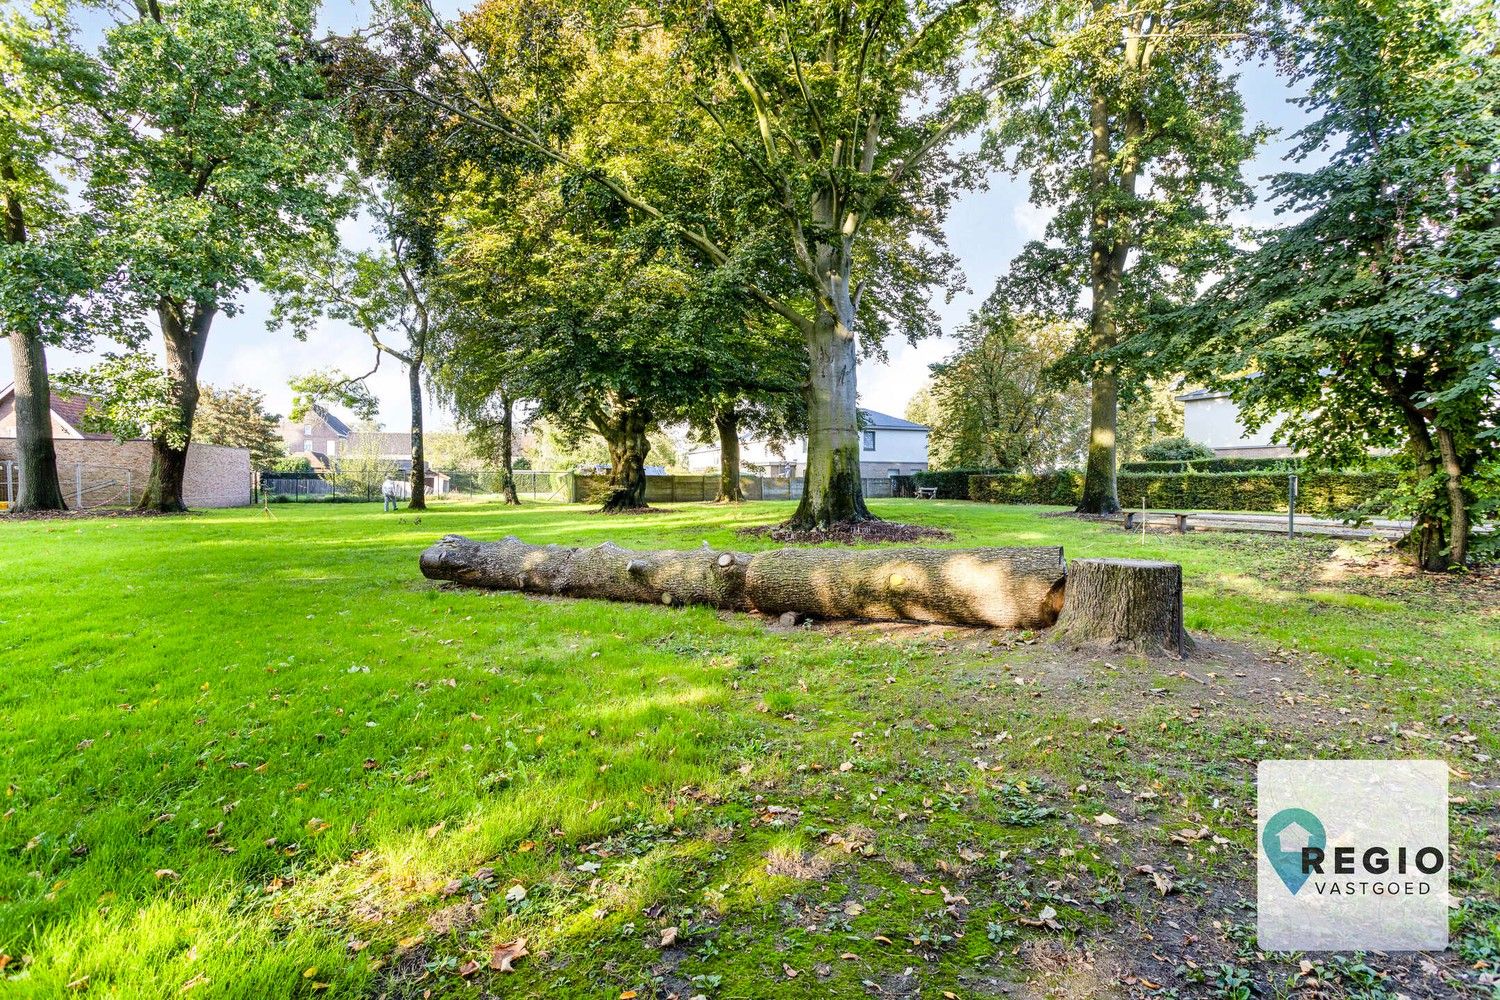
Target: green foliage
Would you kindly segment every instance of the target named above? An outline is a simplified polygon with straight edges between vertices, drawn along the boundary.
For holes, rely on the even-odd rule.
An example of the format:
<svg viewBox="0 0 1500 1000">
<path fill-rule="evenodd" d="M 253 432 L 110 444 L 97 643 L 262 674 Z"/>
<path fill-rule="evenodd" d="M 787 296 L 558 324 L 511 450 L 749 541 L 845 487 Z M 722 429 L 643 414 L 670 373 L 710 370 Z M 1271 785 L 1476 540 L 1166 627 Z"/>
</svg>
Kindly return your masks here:
<svg viewBox="0 0 1500 1000">
<path fill-rule="evenodd" d="M 99 334 L 130 342 L 145 335 L 119 285 L 120 244 L 68 199 L 67 186 L 85 175 L 82 160 L 88 139 L 98 124 L 91 110 L 104 80 L 99 67 L 75 41 L 70 6 L 65 0 L 34 0 L 29 4 L 8 5 L 0 14 L 0 218 L 0 332 L 37 337 L 44 343 L 83 349 Z"/>
<path fill-rule="evenodd" d="M 1500 176 L 1492 166 L 1500 160 L 1500 57 L 1493 43 L 1499 32 L 1494 4 L 1447 4 L 1436 0 L 1308 0 L 1295 32 L 1282 39 L 1296 82 L 1309 88 L 1305 103 L 1318 117 L 1298 134 L 1294 156 L 1326 159 L 1317 169 L 1274 177 L 1273 192 L 1298 221 L 1264 233 L 1260 243 L 1169 328 L 1174 335 L 1150 346 L 1155 356 L 1175 358 L 1190 374 L 1229 390 L 1251 429 L 1284 414 L 1277 438 L 1334 467 L 1359 461 L 1372 449 L 1406 447 L 1410 453 L 1408 493 L 1421 522 L 1422 564 L 1434 569 L 1462 559 L 1475 469 L 1496 453 L 1500 400 L 1493 390 L 1500 302 Z"/>
<path fill-rule="evenodd" d="M 1247 472 L 1170 474 L 1122 473 L 1118 476 L 1120 501 L 1127 509 L 1145 504 L 1149 509 L 1274 512 L 1287 510 L 1287 476 L 1278 474 Z M 1311 516 L 1340 517 L 1355 513 L 1366 515 L 1384 513 L 1399 479 L 1393 473 L 1357 473 L 1303 472 L 1299 478 L 1298 511 Z M 969 481 L 969 499 L 1000 503 L 1076 504 L 1082 489 L 1082 474 L 1066 471 L 1040 475 L 973 475 Z"/>
<path fill-rule="evenodd" d="M 52 381 L 60 391 L 91 397 L 84 415 L 85 428 L 93 432 L 112 434 L 117 441 L 146 437 L 163 439 L 176 447 L 186 446 L 189 431 L 181 421 L 179 408 L 172 402 L 172 381 L 151 355 L 141 352 L 105 353 L 103 360 L 87 368 L 58 373 Z"/>
<path fill-rule="evenodd" d="M 279 429 L 279 417 L 266 411 L 264 403 L 264 393 L 241 385 L 233 385 L 223 390 L 205 384 L 201 389 L 194 425 L 194 440 L 206 444 L 248 448 L 253 469 L 265 469 L 284 457 L 285 448 Z"/>
<path fill-rule="evenodd" d="M 1074 324 L 1014 315 L 992 296 L 959 331 L 960 348 L 951 358 L 933 366 L 927 415 L 932 432 L 929 439 L 929 462 L 944 469 L 994 469 L 1038 471 L 1079 464 L 1087 437 L 1088 411 L 1087 392 L 1051 379 L 1048 371 L 1066 354 L 1079 334 Z"/>
<path fill-rule="evenodd" d="M 379 402 L 362 379 L 351 379 L 337 369 L 313 372 L 292 378 L 288 383 L 293 392 L 293 401 L 290 416 L 293 421 L 301 420 L 316 406 L 339 405 L 351 411 L 361 420 L 373 421 L 381 408 Z"/>
<path fill-rule="evenodd" d="M 1179 436 L 1159 439 L 1152 442 L 1141 449 L 1141 457 L 1148 461 L 1182 461 L 1211 459 L 1215 457 L 1213 450 L 1206 445 Z"/>
<path fill-rule="evenodd" d="M 286 456 L 272 459 L 266 467 L 268 472 L 285 473 L 310 473 L 312 469 L 310 460 L 307 456 Z"/>
<path fill-rule="evenodd" d="M 1294 457 L 1211 457 L 1192 460 L 1137 461 L 1121 463 L 1119 472 L 1156 473 L 1189 472 L 1217 473 L 1222 472 L 1245 472 L 1270 470 L 1295 471 L 1303 465 L 1302 460 Z"/>
<path fill-rule="evenodd" d="M 1014 473 L 1014 469 L 992 468 L 956 468 L 958 469 L 926 470 L 913 473 L 912 477 L 916 485 L 920 487 L 937 489 L 936 499 L 969 499 L 969 478 L 978 475 L 1009 475 Z"/>
</svg>

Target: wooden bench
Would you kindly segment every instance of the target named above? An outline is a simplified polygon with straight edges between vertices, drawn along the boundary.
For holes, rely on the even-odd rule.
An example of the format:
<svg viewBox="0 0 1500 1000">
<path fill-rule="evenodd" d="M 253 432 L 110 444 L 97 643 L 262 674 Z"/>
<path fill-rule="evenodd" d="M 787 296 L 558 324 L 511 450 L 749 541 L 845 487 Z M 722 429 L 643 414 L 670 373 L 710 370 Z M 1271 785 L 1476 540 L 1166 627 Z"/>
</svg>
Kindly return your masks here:
<svg viewBox="0 0 1500 1000">
<path fill-rule="evenodd" d="M 1149 511 L 1144 513 L 1144 518 L 1148 521 L 1152 515 L 1171 517 L 1175 519 L 1175 528 L 1178 533 L 1186 533 L 1187 527 L 1187 520 L 1190 515 L 1186 513 Z M 1141 526 L 1142 512 L 1126 510 L 1124 514 L 1124 529 L 1129 531 Z"/>
<path fill-rule="evenodd" d="M 936 499 L 938 488 L 934 487 L 916 487 L 916 496 L 920 499 Z"/>
</svg>

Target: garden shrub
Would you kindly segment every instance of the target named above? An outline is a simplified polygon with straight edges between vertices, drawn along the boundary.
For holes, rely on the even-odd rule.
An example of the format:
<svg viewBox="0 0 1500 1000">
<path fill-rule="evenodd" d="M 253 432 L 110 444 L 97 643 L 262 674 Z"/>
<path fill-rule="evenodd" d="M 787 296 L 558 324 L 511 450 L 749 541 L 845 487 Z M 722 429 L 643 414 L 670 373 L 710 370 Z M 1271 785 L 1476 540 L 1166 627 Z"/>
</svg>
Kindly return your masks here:
<svg viewBox="0 0 1500 1000">
<path fill-rule="evenodd" d="M 1287 508 L 1287 476 L 1276 472 L 1190 473 L 1122 473 L 1117 477 L 1120 503 L 1128 509 L 1144 505 L 1151 509 L 1285 512 Z M 1369 473 L 1312 472 L 1299 474 L 1298 511 L 1313 516 L 1340 516 L 1372 503 L 1397 485 L 1397 474 L 1381 472 Z M 1065 471 L 1040 475 L 977 475 L 970 478 L 969 499 L 997 503 L 1076 504 L 1082 492 L 1082 473 Z"/>
<path fill-rule="evenodd" d="M 1190 440 L 1185 437 L 1178 436 L 1160 439 L 1142 447 L 1142 455 L 1145 460 L 1157 461 L 1211 459 L 1215 457 L 1213 451 L 1207 446 Z"/>
<path fill-rule="evenodd" d="M 1118 471 L 1122 473 L 1169 473 L 1192 472 L 1213 473 L 1273 470 L 1294 471 L 1301 466 L 1301 460 L 1289 457 L 1272 458 L 1264 457 L 1225 457 L 1190 460 L 1133 461 L 1121 463 Z"/>
<path fill-rule="evenodd" d="M 938 499 L 969 499 L 969 480 L 972 475 L 1010 475 L 1014 470 L 991 467 L 989 468 L 962 468 L 947 470 L 928 470 L 914 473 L 913 478 L 917 487 L 927 488 L 936 487 Z"/>
</svg>

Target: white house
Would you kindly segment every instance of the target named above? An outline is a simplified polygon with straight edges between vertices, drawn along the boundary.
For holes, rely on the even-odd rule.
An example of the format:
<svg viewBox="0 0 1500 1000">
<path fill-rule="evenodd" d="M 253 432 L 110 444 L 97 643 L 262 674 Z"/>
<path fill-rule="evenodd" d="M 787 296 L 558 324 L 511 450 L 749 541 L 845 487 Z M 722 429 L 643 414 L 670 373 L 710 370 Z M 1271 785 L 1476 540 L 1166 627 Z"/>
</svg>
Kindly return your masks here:
<svg viewBox="0 0 1500 1000">
<path fill-rule="evenodd" d="M 868 479 L 883 479 L 893 475 L 907 475 L 928 469 L 928 427 L 876 411 L 861 408 L 861 477 Z M 752 437 L 741 437 L 741 464 L 744 471 L 784 477 L 800 477 L 806 470 L 807 442 L 803 437 L 778 445 Z M 691 471 L 707 473 L 719 469 L 720 451 L 717 443 L 688 450 L 685 462 Z"/>
<path fill-rule="evenodd" d="M 1220 457 L 1287 457 L 1294 454 L 1291 449 L 1273 442 L 1272 437 L 1282 421 L 1281 416 L 1274 417 L 1255 431 L 1250 433 L 1241 423 L 1238 407 L 1226 391 L 1198 389 L 1177 396 L 1184 409 L 1184 436 L 1190 440 L 1207 445 Z"/>
</svg>

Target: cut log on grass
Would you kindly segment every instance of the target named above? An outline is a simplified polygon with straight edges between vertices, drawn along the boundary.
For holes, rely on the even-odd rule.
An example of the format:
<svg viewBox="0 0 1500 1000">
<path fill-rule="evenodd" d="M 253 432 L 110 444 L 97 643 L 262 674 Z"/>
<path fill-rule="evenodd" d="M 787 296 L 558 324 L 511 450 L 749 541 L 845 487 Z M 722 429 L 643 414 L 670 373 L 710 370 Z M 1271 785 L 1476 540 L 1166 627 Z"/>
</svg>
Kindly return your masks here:
<svg viewBox="0 0 1500 1000">
<path fill-rule="evenodd" d="M 665 604 L 701 604 L 731 610 L 750 610 L 743 595 L 747 556 L 705 548 L 689 551 L 658 550 L 631 551 L 608 542 L 589 548 L 532 545 L 511 537 L 492 543 L 479 542 L 449 534 L 423 553 L 420 566 L 425 577 L 487 588 L 566 596 Z"/>
<path fill-rule="evenodd" d="M 1064 566 L 1060 547 L 956 550 L 909 548 L 876 550 L 786 549 L 744 554 L 705 547 L 694 551 L 630 551 L 608 543 L 590 548 L 530 545 L 513 538 L 486 544 L 450 534 L 423 553 L 420 566 L 426 577 L 482 587 L 557 595 L 667 604 L 693 604 L 778 615 L 792 611 L 824 618 L 916 621 L 1011 628 L 1044 628 L 1054 623 L 1062 606 Z"/>
<path fill-rule="evenodd" d="M 1191 641 L 1183 627 L 1181 568 L 1179 564 L 1137 560 L 1099 559 L 1074 559 L 1069 565 L 1065 598 L 1054 636 L 1055 640 L 1078 647 L 1095 647 L 1109 650 L 1182 656 L 1191 651 Z"/>
<path fill-rule="evenodd" d="M 752 554 L 746 576 L 746 592 L 755 610 L 774 615 L 793 610 L 828 619 L 905 620 L 1014 628 L 1046 628 L 1055 622 L 1061 607 L 1065 569 L 1061 547 L 962 549 L 911 548 L 838 550 L 819 548 L 777 549 Z"/>
</svg>

